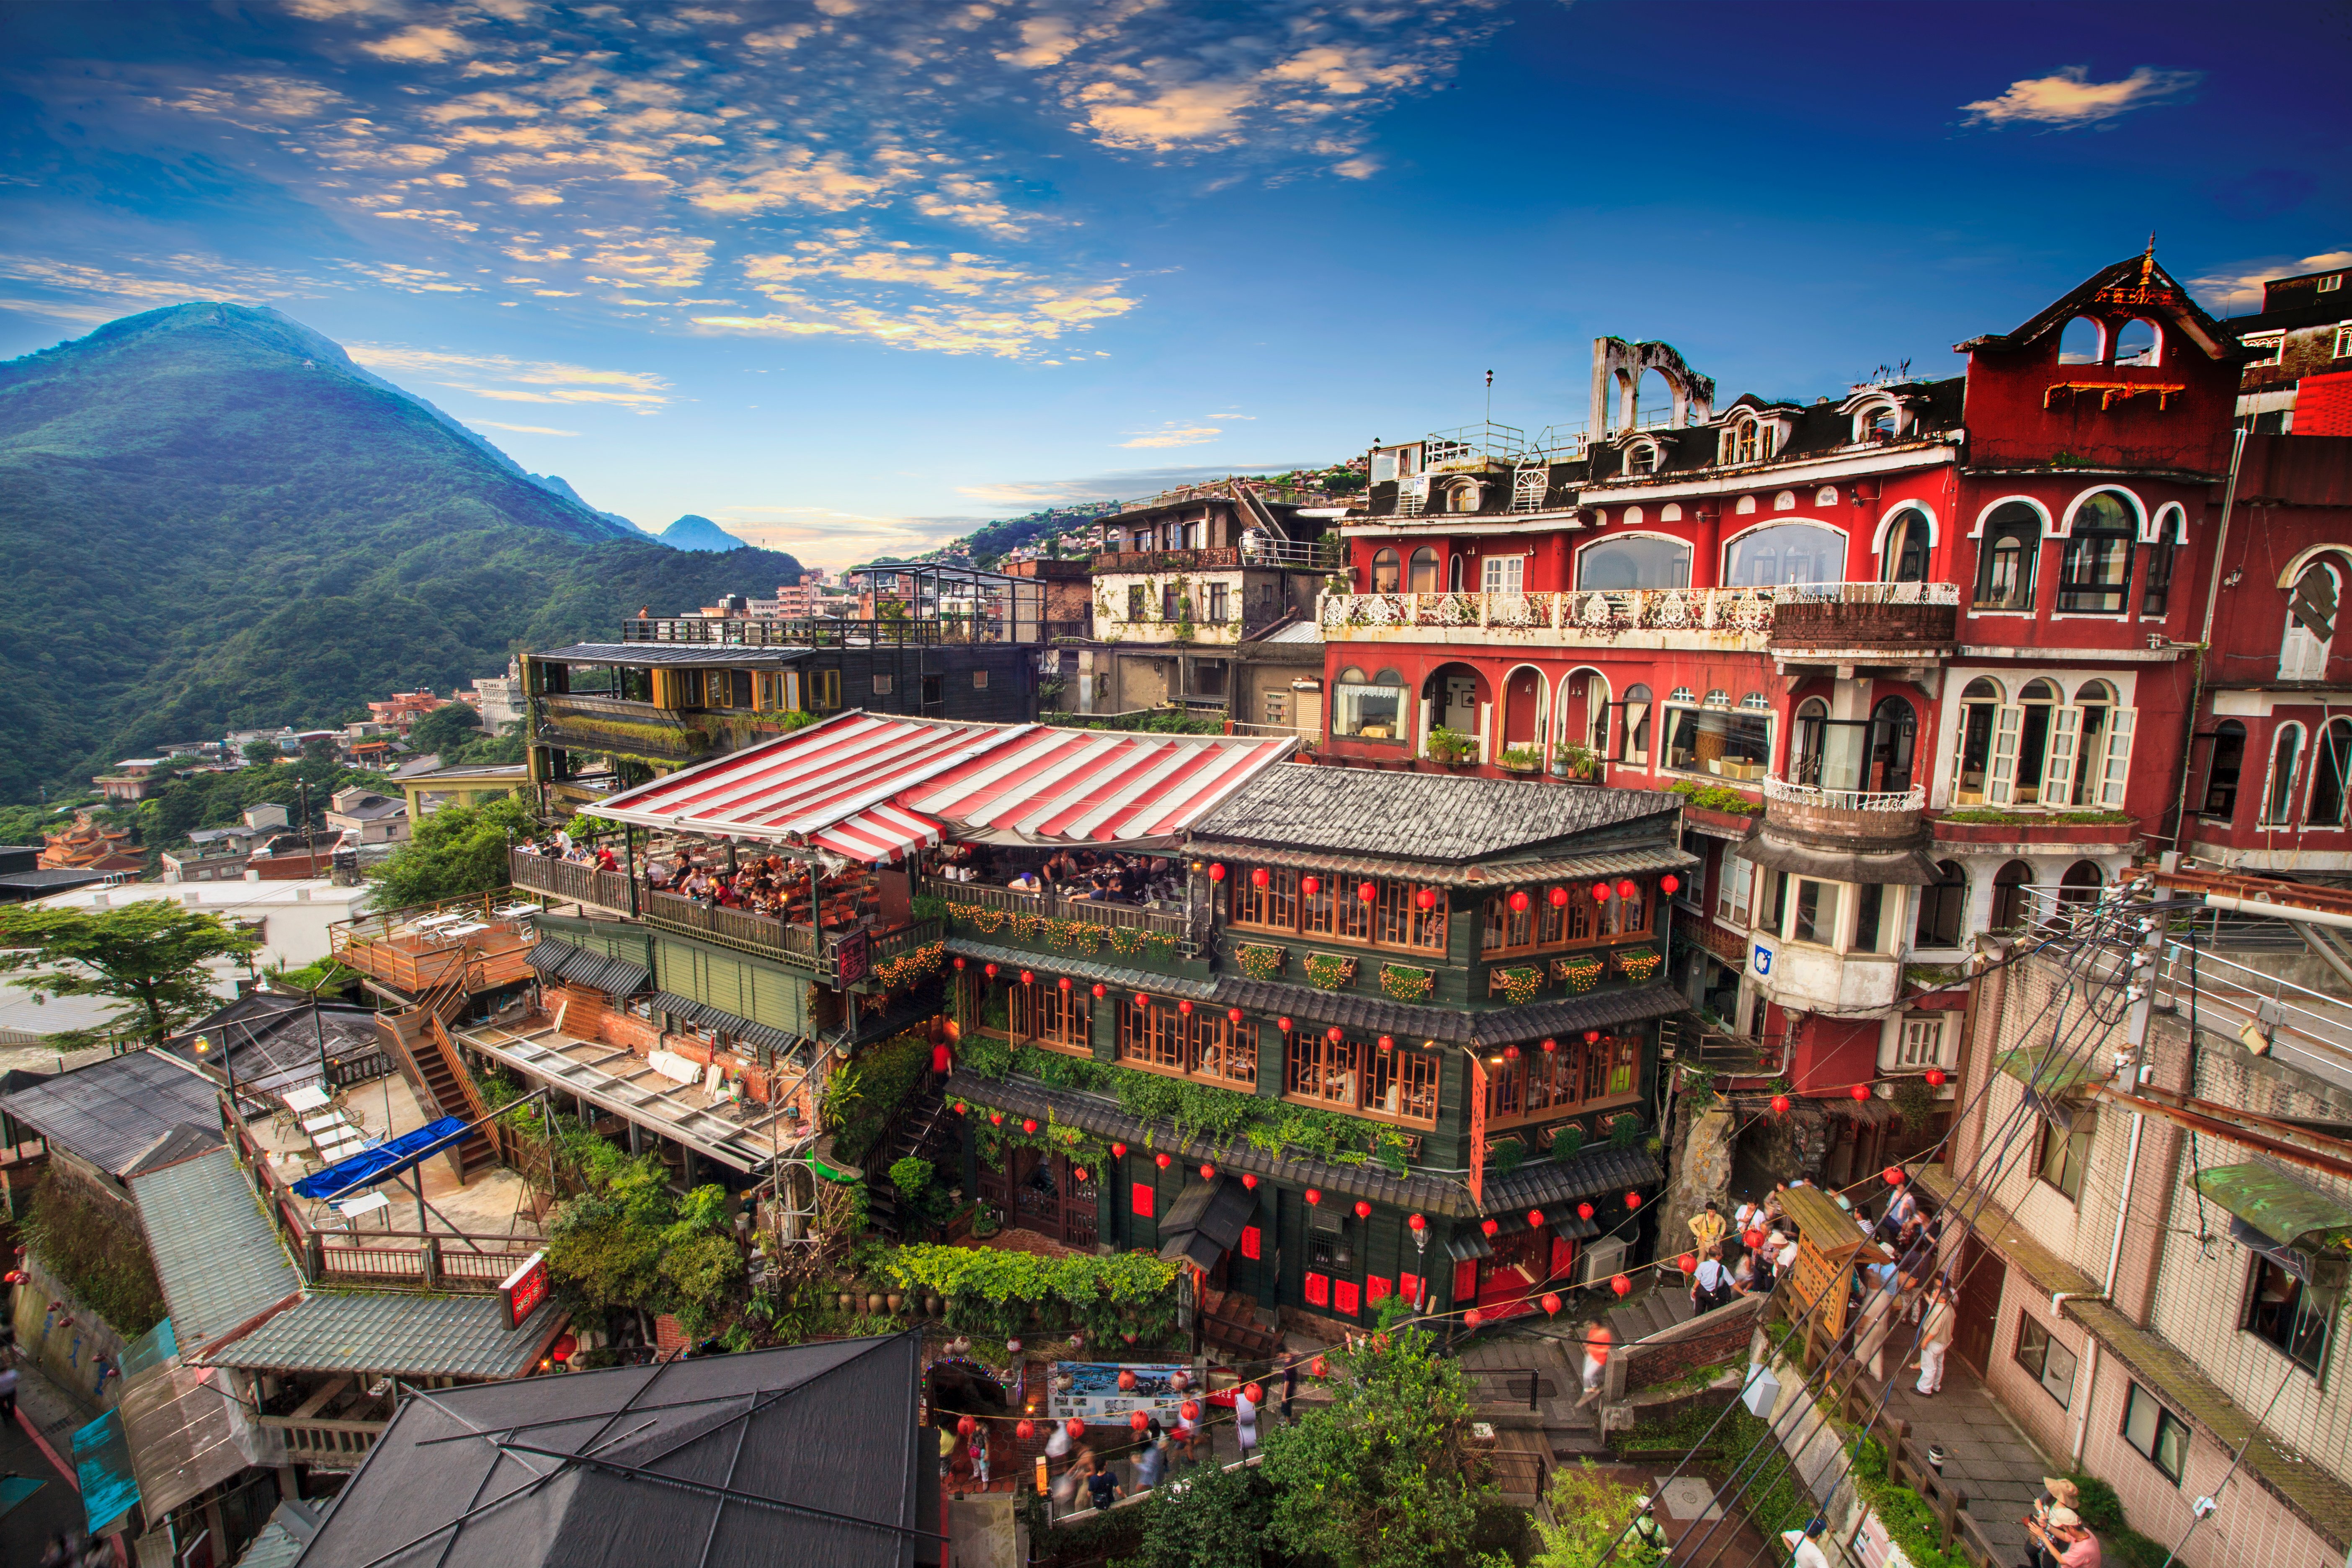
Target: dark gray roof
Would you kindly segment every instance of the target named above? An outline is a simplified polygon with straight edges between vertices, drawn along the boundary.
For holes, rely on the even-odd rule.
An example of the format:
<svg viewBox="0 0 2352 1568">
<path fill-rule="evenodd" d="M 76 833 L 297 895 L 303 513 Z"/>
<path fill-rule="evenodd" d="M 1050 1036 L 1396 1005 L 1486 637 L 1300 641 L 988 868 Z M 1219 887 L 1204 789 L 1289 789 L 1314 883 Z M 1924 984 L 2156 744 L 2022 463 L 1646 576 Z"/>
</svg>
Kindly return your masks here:
<svg viewBox="0 0 2352 1568">
<path fill-rule="evenodd" d="M 616 998 L 634 996 L 651 984 L 651 973 L 645 964 L 581 948 L 557 938 L 544 937 L 528 951 L 527 962 L 544 979 L 551 978 L 582 985 Z"/>
<path fill-rule="evenodd" d="M 205 1359 L 211 1364 L 281 1371 L 383 1373 L 407 1377 L 510 1378 L 529 1369 L 551 1341 L 562 1316 L 551 1302 L 543 1303 L 517 1329 L 507 1328 L 503 1300 L 495 1294 L 457 1296 L 412 1293 L 333 1292 L 310 1295 Z"/>
<path fill-rule="evenodd" d="M 373 821 L 406 814 L 405 801 L 399 797 L 372 794 L 346 807 L 331 807 L 331 815 L 366 821 Z"/>
<path fill-rule="evenodd" d="M 1349 855 L 1208 838 L 1195 834 L 1190 847 L 1195 856 L 1224 856 L 1255 863 L 1356 875 L 1399 878 L 1433 885 L 1501 888 L 1518 884 L 1630 876 L 1654 872 L 1688 870 L 1701 864 L 1696 856 L 1664 842 L 1575 854 L 1561 854 L 1464 864 L 1441 864 L 1407 858 Z"/>
<path fill-rule="evenodd" d="M 1195 839 L 1227 839 L 1313 851 L 1463 862 L 1522 852 L 1593 831 L 1678 813 L 1680 798 L 1666 793 L 1343 767 L 1292 765 L 1265 769 L 1193 824 Z"/>
<path fill-rule="evenodd" d="M 110 880 L 118 873 L 63 868 L 0 872 L 0 887 L 23 889 L 36 896 L 56 893 Z"/>
<path fill-rule="evenodd" d="M 392 1568 L 670 1563 L 740 1568 L 789 1562 L 835 1568 L 889 1568 L 938 1557 L 939 1507 L 936 1436 L 919 1421 L 922 1359 L 919 1336 L 908 1334 L 689 1359 L 410 1394 L 342 1492 L 300 1560 L 309 1568 Z"/>
<path fill-rule="evenodd" d="M 753 647 L 722 644 L 580 643 L 533 655 L 538 660 L 575 664 L 604 664 L 640 668 L 660 667 L 679 668 L 779 668 L 808 658 L 814 648 L 785 647 Z"/>
<path fill-rule="evenodd" d="M 68 1152 L 113 1175 L 121 1175 L 177 1125 L 217 1126 L 220 1113 L 215 1088 L 195 1073 L 152 1051 L 140 1050 L 55 1076 L 41 1085 L 6 1096 L 0 1107 Z"/>
<path fill-rule="evenodd" d="M 1659 1017 L 1682 1010 L 1687 1004 L 1679 993 L 1663 984 L 1608 989 L 1521 1005 L 1465 1009 L 1404 1004 L 1355 993 L 1330 992 L 1309 986 L 1225 974 L 1218 982 L 1212 998 L 1216 1004 L 1277 1016 L 1286 1016 L 1318 1026 L 1336 1025 L 1355 1031 L 1488 1047 L 1521 1042 Z"/>
<path fill-rule="evenodd" d="M 788 1052 L 796 1048 L 802 1038 L 785 1030 L 749 1020 L 713 1006 L 667 992 L 656 992 L 652 1000 L 655 1009 L 694 1026 L 710 1029 L 777 1051 Z"/>
<path fill-rule="evenodd" d="M 258 990 L 233 1001 L 207 1017 L 167 1039 L 163 1049 L 181 1061 L 198 1064 L 193 1043 L 201 1036 L 214 1047 L 200 1062 L 207 1076 L 219 1075 L 224 1051 L 227 1052 L 240 1091 L 278 1091 L 320 1078 L 322 1049 L 325 1057 L 351 1060 L 383 1051 L 383 1037 L 373 1011 L 355 1005 Z"/>
<path fill-rule="evenodd" d="M 206 1153 L 134 1176 L 130 1184 L 179 1343 L 189 1355 L 297 1295 L 302 1283 L 230 1149 L 217 1146 Z"/>
<path fill-rule="evenodd" d="M 1079 1091 L 1054 1089 L 1028 1078 L 992 1079 L 960 1066 L 948 1080 L 948 1093 L 973 1103 L 1039 1119 L 1177 1154 L 1187 1163 L 1207 1158 L 1234 1173 L 1253 1173 L 1295 1186 L 1310 1184 L 1328 1191 L 1433 1215 L 1465 1218 L 1654 1185 L 1664 1179 L 1657 1163 L 1639 1148 L 1621 1149 L 1605 1143 L 1586 1148 L 1572 1161 L 1534 1160 L 1484 1184 L 1485 1206 L 1474 1204 L 1465 1179 L 1411 1171 L 1401 1176 L 1377 1163 L 1346 1163 L 1272 1152 L 1238 1140 L 1227 1143 L 1200 1134 L 1182 1135 L 1171 1122 L 1145 1121 L 1124 1112 L 1114 1100 Z"/>
<path fill-rule="evenodd" d="M 1015 973 L 1021 969 L 1045 970 L 1057 976 L 1066 973 L 1076 980 L 1104 983 L 1113 994 L 1140 992 L 1202 1002 L 1219 994 L 1215 981 L 1123 967 L 1076 955 L 1050 955 L 980 941 L 950 931 L 945 941 L 950 952 L 977 963 L 993 962 Z"/>
</svg>

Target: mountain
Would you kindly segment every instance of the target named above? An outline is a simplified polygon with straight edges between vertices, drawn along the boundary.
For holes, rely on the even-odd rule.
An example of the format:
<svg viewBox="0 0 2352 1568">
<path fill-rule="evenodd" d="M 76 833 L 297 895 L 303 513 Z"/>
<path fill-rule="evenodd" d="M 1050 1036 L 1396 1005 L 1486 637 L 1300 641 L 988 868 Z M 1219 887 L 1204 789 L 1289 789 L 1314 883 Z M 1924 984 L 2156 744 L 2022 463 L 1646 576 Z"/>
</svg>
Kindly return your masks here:
<svg viewBox="0 0 2352 1568">
<path fill-rule="evenodd" d="M 533 483 L 591 511 L 600 518 L 626 529 L 631 536 L 649 536 L 649 532 L 624 515 L 593 509 L 563 478 L 553 475 L 544 476 L 526 473 L 524 477 Z M 491 452 L 496 453 L 496 447 L 490 447 Z"/>
<path fill-rule="evenodd" d="M 32 799 L 37 784 L 86 785 L 89 774 L 163 742 L 216 736 L 228 728 L 364 718 L 364 700 L 422 685 L 444 691 L 502 668 L 512 648 L 612 635 L 639 605 L 680 608 L 795 579 L 801 563 L 772 551 L 715 556 L 674 549 L 534 479 L 478 435 L 352 363 L 334 342 L 273 310 L 198 302 L 127 317 L 79 339 L 0 365 L 0 531 L 16 563 L 0 590 L 0 801 Z"/>
<path fill-rule="evenodd" d="M 727 533 L 709 519 L 695 514 L 685 514 L 656 536 L 662 543 L 682 550 L 700 552 L 730 552 L 750 548 L 745 542 Z"/>
</svg>

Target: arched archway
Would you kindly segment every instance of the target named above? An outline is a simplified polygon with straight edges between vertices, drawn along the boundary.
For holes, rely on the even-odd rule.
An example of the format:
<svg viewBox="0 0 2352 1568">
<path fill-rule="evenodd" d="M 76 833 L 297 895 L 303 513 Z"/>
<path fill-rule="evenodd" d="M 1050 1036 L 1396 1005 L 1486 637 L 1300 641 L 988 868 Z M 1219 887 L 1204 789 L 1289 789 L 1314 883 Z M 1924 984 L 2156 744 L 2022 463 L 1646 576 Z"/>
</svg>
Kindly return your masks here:
<svg viewBox="0 0 2352 1568">
<path fill-rule="evenodd" d="M 2032 877 L 2032 867 L 2023 860 L 2011 860 L 2000 867 L 1993 878 L 1993 900 L 1990 930 L 2000 932 L 2014 931 L 2021 927 L 2027 915 L 2028 896 L 2025 890 Z"/>
<path fill-rule="evenodd" d="M 1490 698 L 1488 684 L 1475 668 L 1463 663 L 1448 663 L 1436 667 L 1423 681 L 1421 694 L 1431 729 L 1442 727 L 1476 741 L 1481 738 L 1481 710 Z"/>
<path fill-rule="evenodd" d="M 1866 787 L 1872 792 L 1897 794 L 1912 788 L 1917 720 L 1913 705 L 1900 696 L 1887 696 L 1874 707 L 1870 733 L 1869 780 Z"/>
<path fill-rule="evenodd" d="M 1500 743 L 1503 748 L 1534 747 L 1541 738 L 1546 690 L 1545 679 L 1533 666 L 1514 667 L 1505 678 Z"/>
<path fill-rule="evenodd" d="M 2086 910 L 2095 903 L 2105 879 L 2095 862 L 2085 859 L 2075 861 L 2063 872 L 2060 880 L 2059 902 L 2071 910 Z"/>
</svg>

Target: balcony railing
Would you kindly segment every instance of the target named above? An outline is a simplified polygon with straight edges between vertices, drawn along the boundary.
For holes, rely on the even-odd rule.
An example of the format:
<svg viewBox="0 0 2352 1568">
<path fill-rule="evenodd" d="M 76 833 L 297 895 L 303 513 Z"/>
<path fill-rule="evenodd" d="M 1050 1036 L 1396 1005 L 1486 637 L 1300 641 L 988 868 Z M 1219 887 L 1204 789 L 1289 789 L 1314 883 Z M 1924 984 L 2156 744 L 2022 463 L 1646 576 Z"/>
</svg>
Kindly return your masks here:
<svg viewBox="0 0 2352 1568">
<path fill-rule="evenodd" d="M 1247 565 L 1328 571 L 1336 570 L 1340 564 L 1339 542 L 1334 537 L 1299 542 L 1286 538 L 1276 539 L 1261 536 L 1246 537 L 1240 552 L 1243 563 Z"/>
<path fill-rule="evenodd" d="M 1736 588 L 1481 593 L 1348 594 L 1325 595 L 1321 619 L 1328 636 L 1344 640 L 1355 629 L 1372 631 L 1413 627 L 1449 629 L 1490 628 L 1603 636 L 1631 630 L 1759 633 L 1774 626 L 1774 588 Z"/>
<path fill-rule="evenodd" d="M 806 924 L 704 903 L 677 894 L 642 889 L 639 917 L 648 925 L 712 941 L 756 954 L 780 959 L 814 973 L 819 980 L 833 983 L 837 973 L 835 958 L 838 945 L 856 927 L 829 927 L 821 932 Z M 887 931 L 872 932 L 868 962 L 877 964 L 941 939 L 941 928 L 937 921 L 919 921 Z"/>
<path fill-rule="evenodd" d="M 766 619 L 688 616 L 637 618 L 623 622 L 623 642 L 756 647 L 856 647 L 976 643 L 986 644 L 1034 644 L 1042 639 L 1044 623 L 1027 614 L 990 616 L 885 616 L 868 619 L 821 616 Z"/>
<path fill-rule="evenodd" d="M 543 857 L 520 850 L 509 850 L 509 879 L 516 886 L 551 894 L 560 899 L 624 912 L 630 909 L 629 877 L 621 871 L 601 871 L 592 865 Z"/>
<path fill-rule="evenodd" d="M 264 1415 L 258 1425 L 278 1435 L 290 1459 L 327 1469 L 356 1468 L 388 1424 L 388 1420 L 357 1421 Z"/>
<path fill-rule="evenodd" d="M 593 695 L 559 694 L 533 699 L 536 742 L 562 749 L 589 752 L 614 752 L 663 760 L 689 761 L 709 752 L 714 741 L 711 732 L 689 723 L 680 712 L 645 702 Z"/>
<path fill-rule="evenodd" d="M 923 879 L 917 885 L 917 892 L 949 901 L 1006 910 L 1020 915 L 1043 916 L 1108 927 L 1138 928 L 1182 941 L 1189 930 L 1185 915 L 1181 911 L 1021 892 L 995 885 Z"/>
<path fill-rule="evenodd" d="M 1959 589 L 1957 584 L 1917 582 L 1859 582 L 1780 584 L 1771 589 L 1776 604 L 1833 603 L 1851 605 L 1913 605 L 1956 606 L 1959 604 Z"/>
<path fill-rule="evenodd" d="M 1956 642 L 1959 590 L 1955 583 L 1855 583 L 1781 584 L 1771 590 L 1776 602 L 1770 625 L 1772 647 L 1780 647 L 1894 648 L 1925 653 Z"/>
<path fill-rule="evenodd" d="M 1146 551 L 1105 552 L 1093 556 L 1092 570 L 1098 574 L 1173 572 L 1240 568 L 1243 563 L 1240 550 L 1234 546 L 1190 549 Z"/>
<path fill-rule="evenodd" d="M 1925 805 L 1925 786 L 1916 784 L 1899 792 L 1870 792 L 1828 789 L 1768 775 L 1761 783 L 1768 802 L 1807 806 L 1835 811 L 1864 813 L 1919 813 Z"/>
</svg>

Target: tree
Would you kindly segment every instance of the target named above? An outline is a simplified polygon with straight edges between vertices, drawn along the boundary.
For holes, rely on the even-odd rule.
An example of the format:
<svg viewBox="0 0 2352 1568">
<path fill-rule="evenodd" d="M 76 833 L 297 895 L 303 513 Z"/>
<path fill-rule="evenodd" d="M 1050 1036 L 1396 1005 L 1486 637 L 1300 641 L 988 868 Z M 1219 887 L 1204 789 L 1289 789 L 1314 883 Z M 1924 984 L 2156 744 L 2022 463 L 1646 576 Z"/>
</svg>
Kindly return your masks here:
<svg viewBox="0 0 2352 1568">
<path fill-rule="evenodd" d="M 325 736 L 315 736 L 302 742 L 302 756 L 306 761 L 317 763 L 331 764 L 336 761 L 337 750 L 334 741 Z"/>
<path fill-rule="evenodd" d="M 1492 1494 L 1474 1478 L 1475 1465 L 1465 1443 L 1472 1407 L 1459 1364 L 1438 1354 L 1427 1331 L 1405 1328 L 1373 1340 L 1358 1351 L 1331 1352 L 1333 1401 L 1266 1435 L 1262 1471 L 1276 1493 L 1269 1538 L 1285 1552 L 1346 1568 L 1416 1568 L 1466 1560 L 1479 1505 Z"/>
<path fill-rule="evenodd" d="M 259 932 L 238 930 L 215 916 L 160 900 L 143 900 L 120 908 L 94 910 L 20 907 L 0 912 L 0 971 L 18 974 L 10 984 L 47 995 L 111 996 L 131 1005 L 107 1020 L 110 1026 L 133 1024 L 151 1046 L 219 1006 L 208 964 L 220 957 L 248 963 L 263 940 Z"/>
<path fill-rule="evenodd" d="M 242 754 L 246 763 L 250 766 L 262 767 L 272 765 L 279 760 L 281 753 L 276 742 L 268 740 L 256 740 L 247 742 L 242 748 Z"/>
<path fill-rule="evenodd" d="M 1665 1560 L 1659 1548 L 1629 1532 L 1642 1495 L 1633 1488 L 1613 1480 L 1588 1461 L 1557 1469 L 1549 1496 L 1554 1523 L 1535 1521 L 1542 1546 L 1529 1568 L 1598 1568 L 1604 1561 L 1626 1568 L 1648 1568 Z"/>
<path fill-rule="evenodd" d="M 481 721 L 479 713 L 471 704 L 452 701 L 416 719 L 408 731 L 407 740 L 417 752 L 448 754 L 480 737 Z"/>
<path fill-rule="evenodd" d="M 1153 1504 L 1144 1511 L 1143 1534 L 1136 1556 L 1122 1560 L 1118 1568 L 1260 1568 L 1265 1560 L 1263 1545 L 1272 1508 L 1271 1494 L 1248 1469 L 1207 1466 L 1153 1489 Z"/>
<path fill-rule="evenodd" d="M 412 837 L 371 874 L 378 887 L 373 907 L 386 910 L 415 907 L 496 889 L 509 882 L 507 851 L 511 841 L 535 834 L 539 826 L 528 805 L 511 795 L 478 805 L 445 805 L 412 825 Z"/>
</svg>

